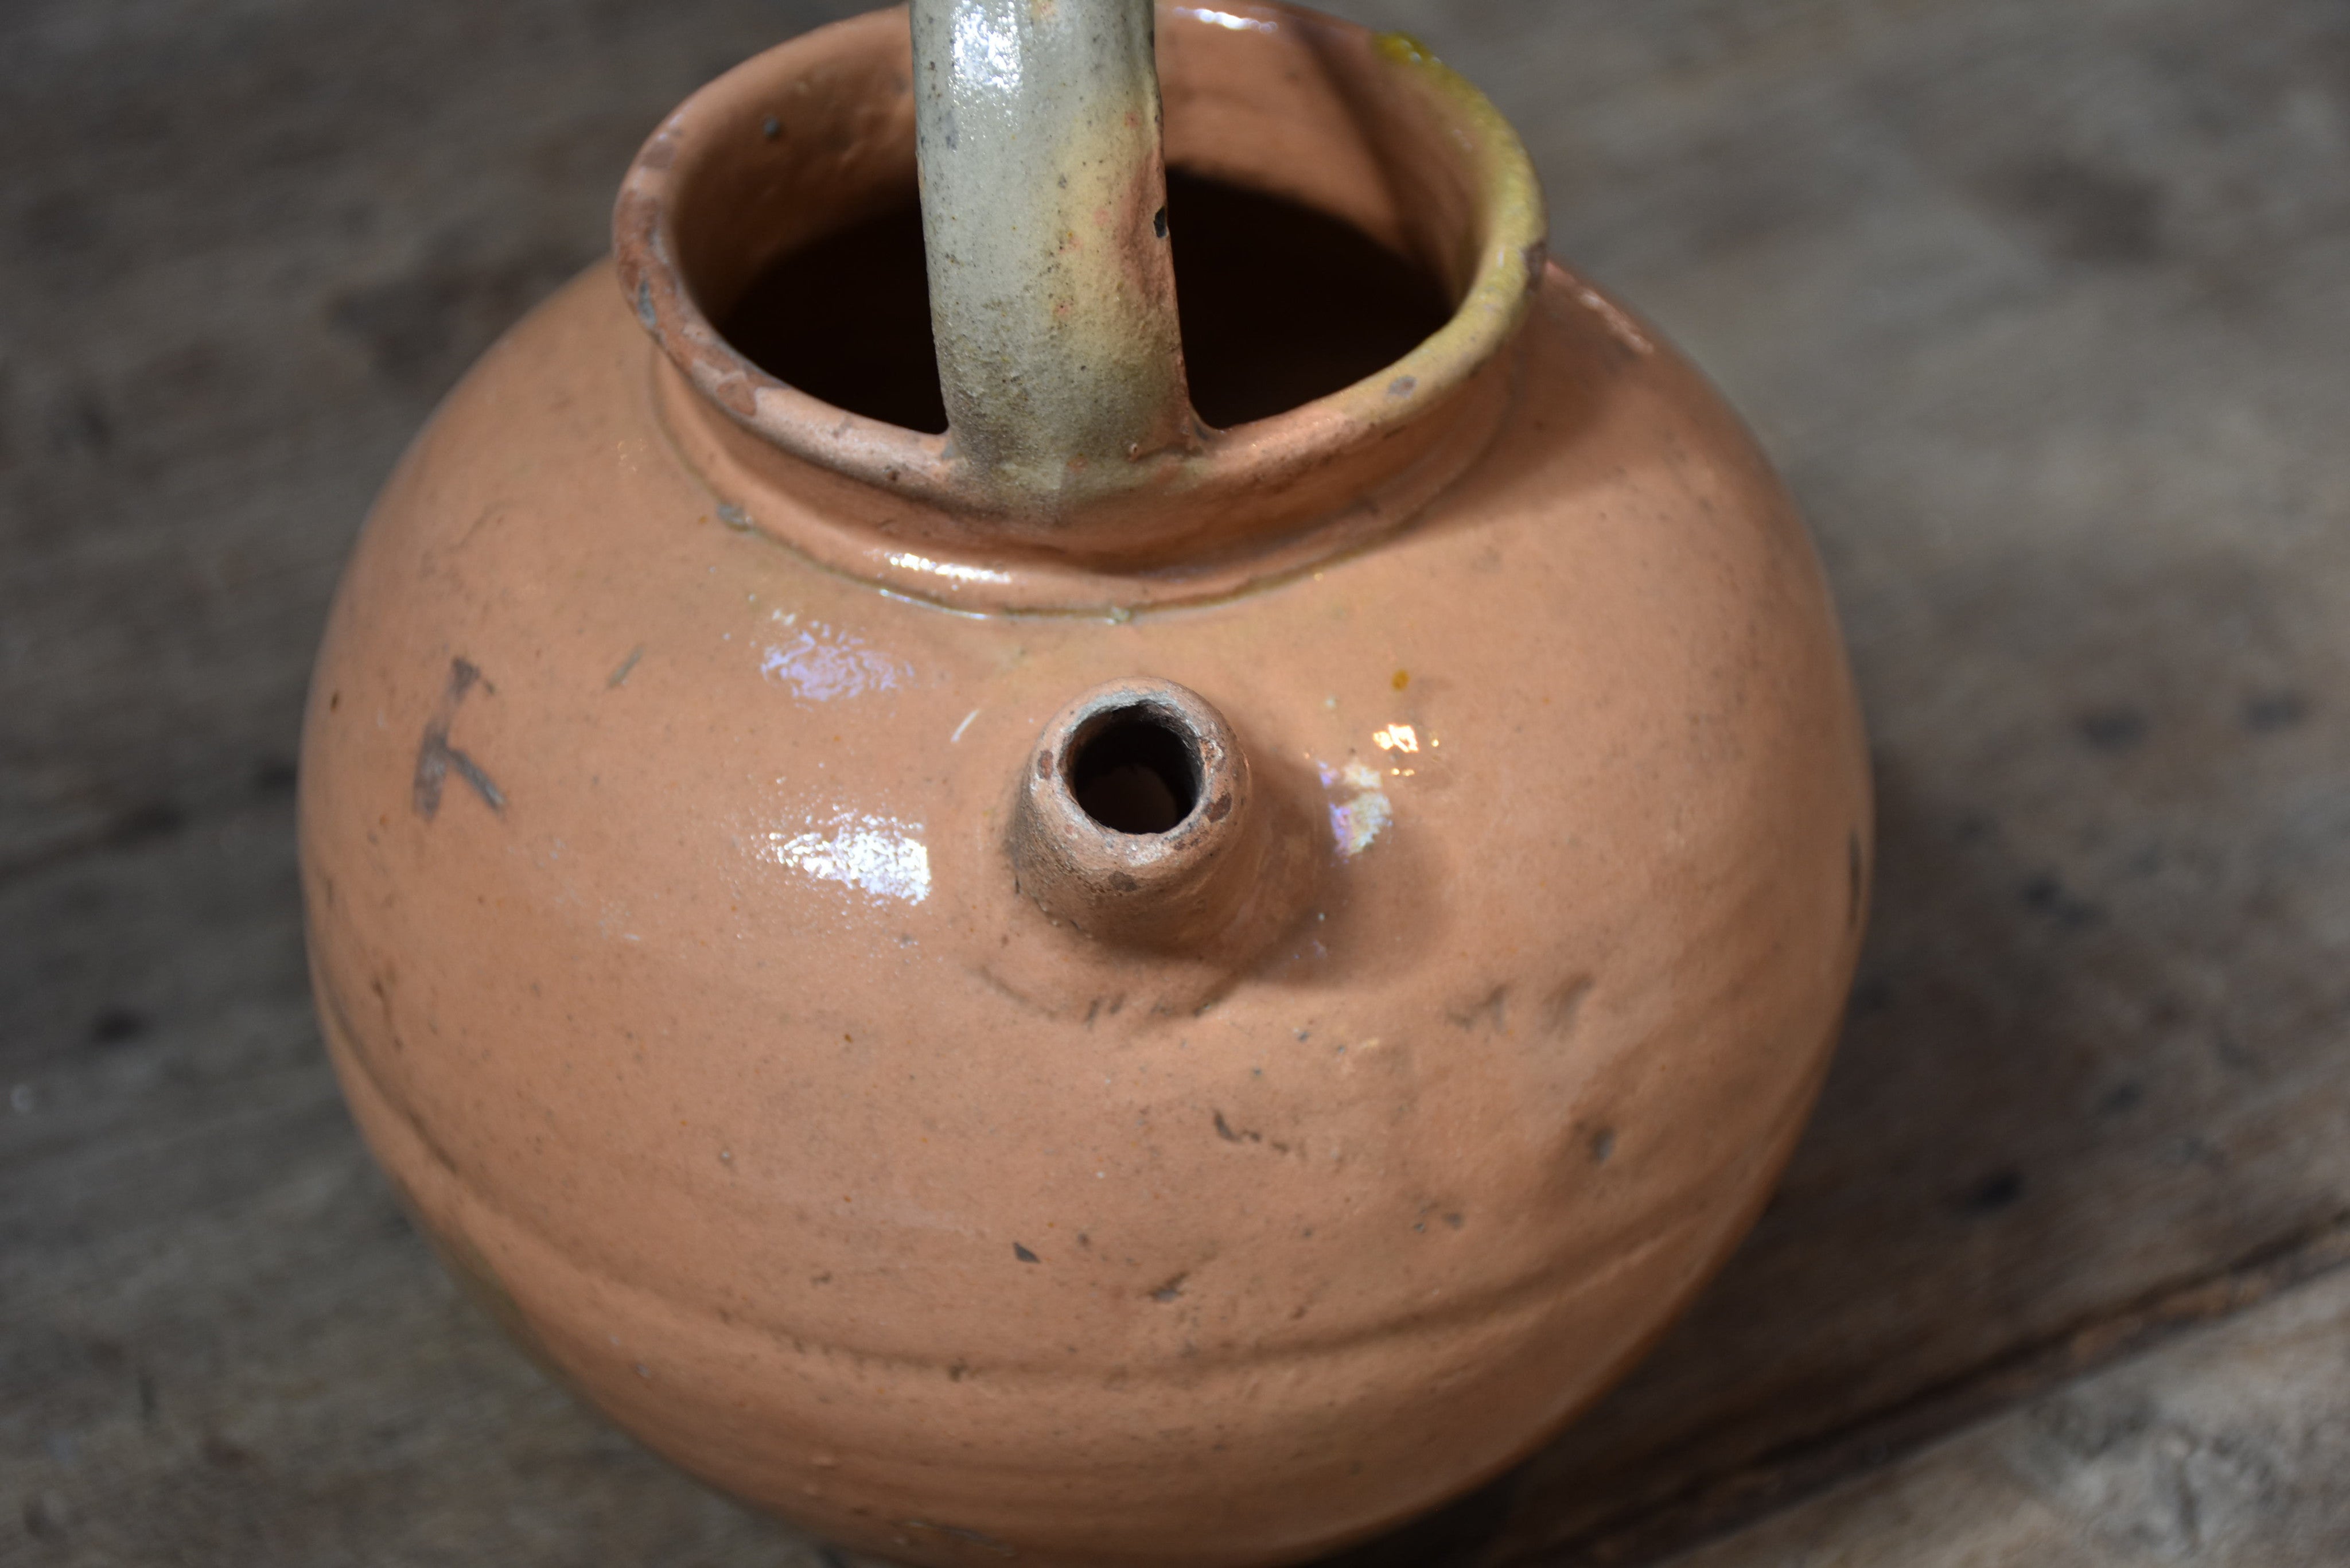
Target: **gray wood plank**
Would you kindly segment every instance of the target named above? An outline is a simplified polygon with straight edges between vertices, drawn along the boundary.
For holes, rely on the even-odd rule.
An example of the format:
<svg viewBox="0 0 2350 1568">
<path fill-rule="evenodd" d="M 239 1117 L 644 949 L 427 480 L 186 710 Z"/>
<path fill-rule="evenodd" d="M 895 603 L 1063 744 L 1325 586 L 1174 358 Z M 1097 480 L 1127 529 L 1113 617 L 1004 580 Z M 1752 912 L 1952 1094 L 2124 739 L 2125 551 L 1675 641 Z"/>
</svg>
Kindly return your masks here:
<svg viewBox="0 0 2350 1568">
<path fill-rule="evenodd" d="M 2342 1272 L 2265 1306 L 2020 1407 L 1908 1460 L 1674 1561 L 1679 1568 L 1813 1568 L 1897 1563 L 1914 1568 L 2029 1563 L 2049 1568 L 2119 1568 L 2155 1562 L 2188 1562 L 2217 1568 L 2335 1568 L 2350 1555 L 2350 1272 Z"/>
<path fill-rule="evenodd" d="M 1767 7 L 1720 0 L 1357 0 L 1337 9 L 1422 35 L 1492 91 L 1525 131 L 1553 191 L 1557 250 L 1628 296 L 1693 351 L 1751 415 L 1814 519 L 1843 606 L 1876 734 L 1883 812 L 1877 918 L 1844 1051 L 1785 1189 L 1724 1277 L 1628 1385 L 1510 1482 L 1365 1562 L 1650 1562 L 1836 1481 L 1888 1461 L 2120 1355 L 2160 1379 L 2179 1326 L 2318 1291 L 2350 1224 L 2350 15 L 2321 0 L 1796 0 Z M 334 1101 L 303 995 L 286 802 L 300 688 L 332 576 L 367 497 L 429 404 L 507 318 L 598 249 L 616 171 L 659 113 L 711 71 L 843 5 L 704 0 L 675 6 L 27 0 L 0 15 L 0 1562 L 813 1562 L 808 1545 L 705 1496 L 568 1407 L 457 1303 L 390 1208 Z M 2283 1445 L 2279 1483 L 2324 1518 L 2350 1483 Z"/>
<path fill-rule="evenodd" d="M 0 14 L 0 144 L 10 151 L 0 233 L 0 871 L 231 803 L 255 774 L 290 764 L 303 686 L 335 576 L 371 493 L 435 400 L 500 329 L 603 249 L 619 173 L 659 117 L 702 80 L 764 46 L 858 7 L 848 0 L 716 0 L 660 8 L 564 5 L 113 4 L 26 0 Z"/>
</svg>

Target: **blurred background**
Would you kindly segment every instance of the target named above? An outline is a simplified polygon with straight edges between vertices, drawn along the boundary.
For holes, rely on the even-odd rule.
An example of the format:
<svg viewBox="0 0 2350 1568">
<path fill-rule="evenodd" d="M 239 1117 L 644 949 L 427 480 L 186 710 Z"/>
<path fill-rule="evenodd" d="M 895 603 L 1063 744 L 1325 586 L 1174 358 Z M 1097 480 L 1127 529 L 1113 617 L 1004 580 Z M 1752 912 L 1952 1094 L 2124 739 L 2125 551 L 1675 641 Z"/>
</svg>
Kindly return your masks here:
<svg viewBox="0 0 2350 1568">
<path fill-rule="evenodd" d="M 1873 730 L 1881 816 L 1877 916 L 1841 1057 L 1782 1193 L 1724 1276 L 1626 1386 L 1515 1476 L 1354 1560 L 1400 1564 L 2350 1563 L 2350 7 L 2310 0 L 1336 0 L 1328 9 L 1419 36 L 1491 94 L 1523 132 L 1548 184 L 1555 254 L 1630 300 L 1706 368 L 1752 422 L 1811 518 L 1837 592 Z M 317 1040 L 306 987 L 291 826 L 299 701 L 329 593 L 369 499 L 435 400 L 502 327 L 600 252 L 620 170 L 668 107 L 749 53 L 859 6 L 805 0 L 10 0 L 0 11 L 0 1563 L 35 1564 L 824 1564 L 847 1560 L 702 1491 L 575 1407 L 454 1294 L 358 1146 Z"/>
</svg>

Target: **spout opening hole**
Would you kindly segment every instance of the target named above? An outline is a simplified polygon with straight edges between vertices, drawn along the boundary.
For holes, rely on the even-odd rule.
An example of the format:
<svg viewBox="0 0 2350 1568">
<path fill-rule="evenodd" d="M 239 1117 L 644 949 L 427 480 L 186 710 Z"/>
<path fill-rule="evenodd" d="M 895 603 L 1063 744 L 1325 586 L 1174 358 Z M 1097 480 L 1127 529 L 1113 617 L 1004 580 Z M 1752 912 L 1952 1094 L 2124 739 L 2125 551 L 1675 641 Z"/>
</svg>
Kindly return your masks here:
<svg viewBox="0 0 2350 1568">
<path fill-rule="evenodd" d="M 1200 799 L 1203 768 L 1197 743 L 1179 720 L 1150 706 L 1133 706 L 1102 713 L 1072 747 L 1066 777 L 1072 796 L 1093 820 L 1114 832 L 1137 836 L 1165 834 L 1187 819 Z"/>
</svg>

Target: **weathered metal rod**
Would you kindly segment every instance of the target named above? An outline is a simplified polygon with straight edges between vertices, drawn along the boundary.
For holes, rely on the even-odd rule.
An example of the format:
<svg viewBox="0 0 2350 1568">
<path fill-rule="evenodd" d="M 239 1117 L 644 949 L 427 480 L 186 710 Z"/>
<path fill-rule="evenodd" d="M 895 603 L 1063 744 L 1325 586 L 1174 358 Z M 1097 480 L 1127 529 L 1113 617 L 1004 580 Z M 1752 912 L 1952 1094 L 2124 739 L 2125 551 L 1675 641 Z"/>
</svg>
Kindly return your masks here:
<svg viewBox="0 0 2350 1568">
<path fill-rule="evenodd" d="M 931 305 L 941 385 L 956 452 L 989 477 L 1009 506 L 1050 514 L 1089 494 L 1120 489 L 1134 461 L 1194 441 L 1196 430 L 1184 375 L 1167 217 L 1151 0 L 911 0 L 918 150 Z"/>
</svg>

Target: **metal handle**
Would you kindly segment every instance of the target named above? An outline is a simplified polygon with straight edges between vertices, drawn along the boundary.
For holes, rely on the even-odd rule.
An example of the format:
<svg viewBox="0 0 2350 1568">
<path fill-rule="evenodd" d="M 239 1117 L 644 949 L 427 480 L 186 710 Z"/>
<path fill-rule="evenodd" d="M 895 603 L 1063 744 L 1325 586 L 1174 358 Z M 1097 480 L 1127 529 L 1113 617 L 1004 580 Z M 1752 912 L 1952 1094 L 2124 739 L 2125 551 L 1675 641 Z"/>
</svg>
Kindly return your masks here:
<svg viewBox="0 0 2350 1568">
<path fill-rule="evenodd" d="M 1087 496 L 1128 487 L 1136 461 L 1198 441 L 1185 379 L 1167 220 L 1151 0 L 911 0 L 917 139 L 931 305 L 941 385 L 955 450 L 1014 508 L 1050 515 Z"/>
</svg>

